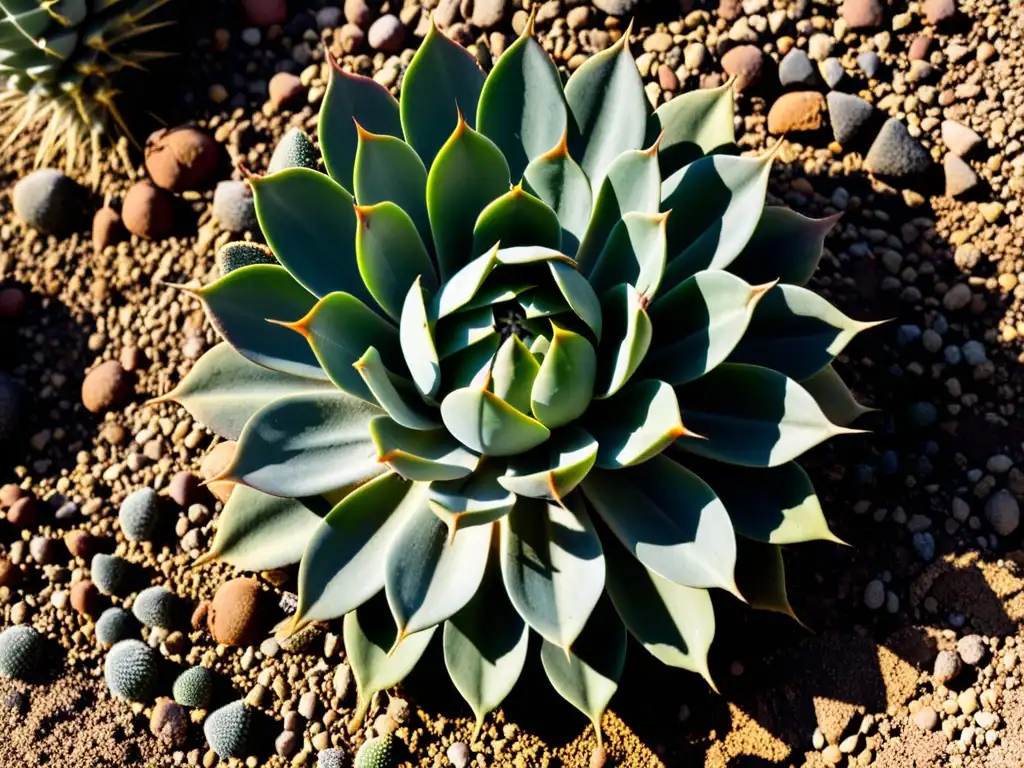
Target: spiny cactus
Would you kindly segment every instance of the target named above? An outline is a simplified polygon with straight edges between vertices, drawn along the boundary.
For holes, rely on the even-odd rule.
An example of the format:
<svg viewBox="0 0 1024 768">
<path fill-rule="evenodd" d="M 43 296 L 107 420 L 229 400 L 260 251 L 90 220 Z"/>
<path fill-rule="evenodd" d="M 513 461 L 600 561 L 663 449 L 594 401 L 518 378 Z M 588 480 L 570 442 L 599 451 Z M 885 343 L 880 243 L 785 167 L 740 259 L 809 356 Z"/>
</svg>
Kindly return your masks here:
<svg viewBox="0 0 1024 768">
<path fill-rule="evenodd" d="M 35 668 L 42 651 L 43 638 L 33 627 L 25 625 L 14 625 L 0 633 L 0 677 L 23 679 Z"/>
<path fill-rule="evenodd" d="M 211 749 L 222 759 L 241 755 L 245 749 L 252 712 L 244 701 L 240 700 L 228 704 L 210 713 L 203 726 L 205 736 Z"/>
<path fill-rule="evenodd" d="M 357 753 L 354 763 L 353 768 L 394 768 L 397 763 L 395 739 L 391 733 L 383 736 L 370 739 L 364 743 Z"/>
<path fill-rule="evenodd" d="M 160 516 L 159 498 L 152 488 L 144 487 L 133 492 L 126 497 L 120 507 L 118 517 L 122 531 L 129 540 L 136 541 L 142 541 L 149 540 L 156 530 Z"/>
<path fill-rule="evenodd" d="M 108 595 L 116 594 L 122 585 L 129 566 L 128 561 L 115 555 L 109 555 L 97 552 L 92 558 L 90 568 L 92 581 L 96 584 L 100 591 Z"/>
<path fill-rule="evenodd" d="M 284 135 L 275 148 L 266 172 L 273 173 L 293 167 L 304 167 L 312 169 L 317 169 L 317 156 L 314 145 L 304 131 L 299 128 L 294 128 Z"/>
<path fill-rule="evenodd" d="M 203 667 L 191 667 L 180 674 L 175 681 L 173 687 L 173 698 L 180 705 L 192 708 L 205 708 L 210 702 L 213 690 L 214 674 L 210 669 Z"/>
<path fill-rule="evenodd" d="M 194 292 L 226 342 L 209 350 L 172 394 L 199 421 L 239 445 L 219 480 L 236 482 L 207 557 L 257 571 L 299 562 L 299 607 L 283 631 L 344 615 L 344 640 L 359 692 L 357 727 L 376 691 L 396 685 L 417 662 L 440 624 L 449 675 L 480 721 L 508 695 L 525 664 L 530 628 L 542 636 L 541 662 L 555 689 L 597 724 L 623 671 L 627 629 L 655 658 L 709 678 L 707 655 L 716 628 L 710 589 L 733 593 L 756 607 L 789 613 L 780 545 L 834 537 L 798 455 L 837 434 L 862 412 L 830 364 L 853 337 L 872 324 L 851 320 L 807 288 L 834 218 L 815 220 L 764 203 L 772 158 L 736 155 L 731 86 L 680 95 L 651 113 L 625 34 L 562 81 L 528 26 L 486 77 L 466 51 L 432 27 L 406 71 L 400 102 L 374 81 L 334 69 L 318 122 L 326 174 L 302 166 L 249 179 L 262 232 L 280 264 L 245 266 Z"/>
<path fill-rule="evenodd" d="M 7 135 L 0 149 L 6 149 L 23 130 L 37 122 L 46 122 L 36 154 L 36 165 L 46 164 L 62 154 L 66 168 L 89 166 L 94 181 L 98 179 L 101 144 L 117 132 L 129 133 L 115 102 L 120 90 L 118 79 L 123 70 L 142 70 L 151 61 L 169 54 L 137 47 L 140 38 L 170 23 L 155 13 L 170 0 L 0 0 L 0 74 L 7 77 L 7 89 L 0 93 L 0 126 Z"/>
<path fill-rule="evenodd" d="M 101 647 L 110 647 L 121 641 L 138 635 L 139 623 L 129 612 L 117 607 L 112 607 L 103 611 L 95 625 L 95 633 L 97 641 Z"/>
<path fill-rule="evenodd" d="M 163 586 L 152 586 L 141 591 L 136 597 L 132 605 L 132 612 L 137 619 L 147 626 L 165 629 L 173 629 L 179 604 L 179 598 Z"/>
<path fill-rule="evenodd" d="M 257 243 L 241 241 L 227 243 L 218 250 L 215 260 L 222 276 L 242 267 L 258 264 L 276 264 L 277 262 L 273 255 L 267 247 Z"/>
<path fill-rule="evenodd" d="M 116 643 L 108 653 L 104 666 L 104 677 L 109 690 L 116 696 L 132 701 L 142 701 L 150 695 L 156 679 L 158 659 L 158 653 L 139 639 L 125 639 Z"/>
</svg>

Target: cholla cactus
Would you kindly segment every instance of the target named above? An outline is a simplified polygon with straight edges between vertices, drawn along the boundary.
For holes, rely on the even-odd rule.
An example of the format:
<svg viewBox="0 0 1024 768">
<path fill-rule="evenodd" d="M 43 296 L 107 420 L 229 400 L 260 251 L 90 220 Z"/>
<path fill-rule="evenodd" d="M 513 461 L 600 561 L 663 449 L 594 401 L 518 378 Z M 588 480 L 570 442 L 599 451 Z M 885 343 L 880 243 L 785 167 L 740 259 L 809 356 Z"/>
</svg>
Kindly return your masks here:
<svg viewBox="0 0 1024 768">
<path fill-rule="evenodd" d="M 510 692 L 524 665 L 530 628 L 543 637 L 542 662 L 555 689 L 597 723 L 616 687 L 625 657 L 626 630 L 662 662 L 704 675 L 715 623 L 709 589 L 723 589 L 759 607 L 789 612 L 779 545 L 833 537 L 806 473 L 792 460 L 826 438 L 853 431 L 844 426 L 862 412 L 829 364 L 864 324 L 851 320 L 806 288 L 833 219 L 811 220 L 781 208 L 763 207 L 771 157 L 737 157 L 734 148 L 731 88 L 680 95 L 651 114 L 625 35 L 563 81 L 529 30 L 506 51 L 486 78 L 466 51 L 432 28 L 406 71 L 400 102 L 373 81 L 334 69 L 318 126 L 327 173 L 295 167 L 250 179 L 262 230 L 279 263 L 244 266 L 195 292 L 226 342 L 210 350 L 166 399 L 176 400 L 215 432 L 238 441 L 237 454 L 219 479 L 237 482 L 208 555 L 251 571 L 299 563 L 299 607 L 287 630 L 343 615 L 347 653 L 359 686 L 360 719 L 375 692 L 399 683 L 442 625 L 445 661 L 453 681 L 480 720 Z"/>
<path fill-rule="evenodd" d="M 98 174 L 101 143 L 113 127 L 129 133 L 114 102 L 118 93 L 117 76 L 126 68 L 141 69 L 149 62 L 168 54 L 136 47 L 137 38 L 164 26 L 168 22 L 156 20 L 154 12 L 170 0 L 0 0 L 0 80 L 6 77 L 7 89 L 0 92 L 0 119 L 7 135 L 1 148 L 6 148 L 26 127 L 39 120 L 47 123 L 37 151 L 36 165 L 47 164 L 62 153 L 68 169 L 89 164 L 94 180 Z"/>
</svg>

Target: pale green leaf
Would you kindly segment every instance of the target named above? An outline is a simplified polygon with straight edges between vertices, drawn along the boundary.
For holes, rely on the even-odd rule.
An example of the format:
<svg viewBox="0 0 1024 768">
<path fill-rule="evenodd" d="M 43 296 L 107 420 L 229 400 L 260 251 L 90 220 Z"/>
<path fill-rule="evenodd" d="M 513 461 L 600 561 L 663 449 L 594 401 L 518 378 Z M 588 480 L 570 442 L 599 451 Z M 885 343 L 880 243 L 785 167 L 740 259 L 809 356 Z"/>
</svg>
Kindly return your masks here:
<svg viewBox="0 0 1024 768">
<path fill-rule="evenodd" d="M 532 160 L 525 170 L 523 177 L 524 186 L 548 205 L 557 215 L 562 229 L 560 251 L 570 255 L 575 255 L 589 223 L 593 203 L 591 186 L 582 168 L 569 155 L 564 134 L 561 142 L 552 149 Z"/>
<path fill-rule="evenodd" d="M 776 281 L 796 285 L 806 285 L 814 274 L 822 255 L 825 238 L 842 214 L 836 214 L 820 219 L 810 219 L 786 207 L 768 206 L 763 209 L 760 219 L 749 241 L 743 250 L 729 266 L 730 271 L 752 283 L 764 283 Z"/>
<path fill-rule="evenodd" d="M 407 364 L 414 384 L 422 397 L 429 402 L 434 402 L 441 385 L 441 376 L 440 363 L 433 336 L 433 321 L 428 309 L 429 300 L 422 287 L 421 281 L 418 277 L 409 290 L 404 303 L 400 320 L 399 337 L 402 354 Z"/>
<path fill-rule="evenodd" d="M 602 293 L 619 284 L 628 283 L 649 301 L 657 292 L 665 270 L 667 257 L 667 224 L 668 214 L 650 214 L 630 211 L 624 215 L 611 231 L 604 247 L 589 277 L 591 285 L 596 293 Z"/>
<path fill-rule="evenodd" d="M 454 390 L 445 397 L 441 404 L 441 416 L 448 431 L 465 446 L 484 455 L 499 456 L 515 455 L 531 449 L 544 442 L 550 435 L 550 430 L 540 422 L 526 415 L 509 405 L 492 393 L 482 389 L 468 387 Z"/>
<path fill-rule="evenodd" d="M 509 459 L 508 471 L 496 481 L 504 488 L 517 495 L 549 500 L 557 502 L 562 500 L 583 480 L 594 465 L 598 450 L 598 442 L 589 434 L 575 425 L 553 432 L 551 439 L 534 450 Z"/>
<path fill-rule="evenodd" d="M 434 414 L 420 399 L 409 381 L 396 376 L 385 367 L 377 350 L 373 347 L 369 347 L 364 355 L 353 365 L 362 377 L 374 398 L 393 420 L 400 425 L 415 430 L 431 430 L 442 426 Z"/>
<path fill-rule="evenodd" d="M 596 353 L 591 343 L 584 337 L 566 329 L 560 328 L 552 323 L 553 332 L 550 348 L 544 358 L 533 384 L 530 397 L 532 412 L 539 422 L 550 429 L 567 424 L 585 413 L 592 399 L 597 362 Z"/>
<path fill-rule="evenodd" d="M 615 394 L 628 382 L 646 356 L 652 340 L 652 323 L 646 311 L 646 301 L 631 284 L 621 283 L 605 293 L 601 301 L 603 314 L 604 334 L 598 349 L 598 362 L 594 398 L 603 399 Z"/>
<path fill-rule="evenodd" d="M 656 109 L 648 124 L 648 140 L 653 142 L 660 134 L 659 157 L 663 175 L 667 176 L 705 155 L 730 150 L 735 147 L 734 126 L 734 95 L 732 83 L 727 83 L 717 88 L 695 90 L 679 94 Z"/>
<path fill-rule="evenodd" d="M 377 459 L 408 479 L 426 482 L 455 479 L 468 476 L 476 467 L 480 458 L 464 447 L 443 429 L 427 431 L 411 429 L 401 426 L 387 416 L 381 416 L 368 423 L 369 435 L 375 445 Z"/>
<path fill-rule="evenodd" d="M 854 397 L 832 365 L 828 365 L 816 374 L 801 381 L 801 385 L 810 393 L 830 421 L 842 427 L 847 427 L 863 414 L 873 411 L 874 409 L 861 405 Z"/>
<path fill-rule="evenodd" d="M 596 465 L 606 469 L 616 469 L 641 463 L 660 453 L 680 436 L 688 433 L 681 420 L 679 403 L 671 386 L 661 381 L 647 379 L 634 382 L 610 398 L 595 402 L 584 422 L 585 427 L 598 441 L 600 447 Z"/>
</svg>

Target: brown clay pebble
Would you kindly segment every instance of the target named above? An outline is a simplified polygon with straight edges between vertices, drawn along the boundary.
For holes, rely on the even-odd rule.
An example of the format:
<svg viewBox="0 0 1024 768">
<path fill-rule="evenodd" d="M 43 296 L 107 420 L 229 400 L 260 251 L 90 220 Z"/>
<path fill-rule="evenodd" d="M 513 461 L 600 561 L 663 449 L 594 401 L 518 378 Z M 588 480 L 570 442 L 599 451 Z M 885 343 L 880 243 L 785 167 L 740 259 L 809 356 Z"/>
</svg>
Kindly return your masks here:
<svg viewBox="0 0 1024 768">
<path fill-rule="evenodd" d="M 185 508 L 197 502 L 202 496 L 201 481 L 194 473 L 183 470 L 176 473 L 172 478 L 169 484 L 169 496 L 181 507 Z"/>
<path fill-rule="evenodd" d="M 768 129 L 771 134 L 778 135 L 790 132 L 811 131 L 819 129 L 823 122 L 822 114 L 825 107 L 825 99 L 820 93 L 811 91 L 795 92 L 783 94 L 772 106 L 768 115 Z"/>
<path fill-rule="evenodd" d="M 120 214 L 112 208 L 104 206 L 97 211 L 93 219 L 92 230 L 92 240 L 94 249 L 98 253 L 107 247 L 120 241 L 124 235 L 124 226 Z"/>
<path fill-rule="evenodd" d="M 202 460 L 200 470 L 203 479 L 207 481 L 219 475 L 231 462 L 237 449 L 237 443 L 233 441 L 225 441 L 216 445 Z M 234 483 L 228 482 L 214 482 L 206 486 L 215 497 L 223 502 L 227 501 L 234 487 Z"/>
<path fill-rule="evenodd" d="M 11 287 L 0 290 L 0 318 L 9 319 L 14 319 L 20 316 L 23 312 L 26 300 L 25 294 L 21 289 L 14 287 Z"/>
<path fill-rule="evenodd" d="M 0 558 L 0 587 L 10 587 L 16 585 L 20 577 L 20 570 L 11 561 L 5 558 Z"/>
<path fill-rule="evenodd" d="M 20 498 L 11 505 L 6 516 L 7 521 L 12 524 L 23 528 L 32 526 L 35 522 L 37 517 L 36 510 L 37 505 L 34 497 L 30 496 L 25 496 Z"/>
<path fill-rule="evenodd" d="M 197 189 L 209 185 L 214 179 L 220 164 L 221 155 L 219 146 L 211 135 L 188 125 L 175 128 L 158 130 L 148 138 L 145 150 L 145 164 L 150 177 L 158 187 L 175 192 Z"/>
<path fill-rule="evenodd" d="M 299 77 L 289 72 L 277 72 L 270 80 L 268 86 L 270 104 L 275 108 L 288 107 L 301 103 L 305 93 L 305 89 Z"/>
<path fill-rule="evenodd" d="M 207 600 L 202 600 L 197 606 L 190 619 L 190 625 L 192 629 L 198 631 L 202 629 L 206 626 L 211 606 L 211 601 Z"/>
<path fill-rule="evenodd" d="M 224 583 L 217 591 L 213 599 L 208 618 L 208 627 L 216 642 L 229 646 L 251 645 L 258 635 L 258 619 L 257 612 L 260 594 L 259 582 L 251 578 L 236 578 Z"/>
<path fill-rule="evenodd" d="M 71 554 L 83 560 L 90 560 L 99 548 L 100 539 L 86 531 L 82 530 L 75 530 L 67 533 L 64 537 L 64 542 Z"/>
<path fill-rule="evenodd" d="M 126 371 L 136 371 L 144 368 L 148 365 L 148 360 L 145 353 L 140 349 L 134 345 L 130 345 L 123 348 L 119 356 L 119 360 Z"/>
<path fill-rule="evenodd" d="M 131 187 L 125 197 L 122 212 L 122 217 L 126 228 L 133 234 L 148 239 L 159 239 L 172 233 L 174 220 L 174 199 L 165 191 L 158 188 L 148 181 L 141 181 Z"/>
<path fill-rule="evenodd" d="M 94 413 L 98 413 L 119 407 L 127 400 L 131 393 L 132 388 L 129 374 L 124 369 L 119 361 L 107 361 L 92 369 L 86 376 L 82 385 L 82 402 L 88 410 Z"/>
<path fill-rule="evenodd" d="M 173 747 L 180 747 L 186 743 L 188 735 L 188 727 L 190 720 L 186 709 L 169 698 L 161 698 L 155 703 L 150 720 L 150 730 L 153 736 Z"/>
<path fill-rule="evenodd" d="M 9 483 L 0 487 L 0 507 L 10 507 L 19 499 L 31 494 L 14 483 Z"/>
<path fill-rule="evenodd" d="M 99 614 L 102 600 L 98 589 L 91 580 L 83 580 L 73 585 L 71 589 L 70 602 L 76 612 L 83 616 L 94 617 Z"/>
</svg>

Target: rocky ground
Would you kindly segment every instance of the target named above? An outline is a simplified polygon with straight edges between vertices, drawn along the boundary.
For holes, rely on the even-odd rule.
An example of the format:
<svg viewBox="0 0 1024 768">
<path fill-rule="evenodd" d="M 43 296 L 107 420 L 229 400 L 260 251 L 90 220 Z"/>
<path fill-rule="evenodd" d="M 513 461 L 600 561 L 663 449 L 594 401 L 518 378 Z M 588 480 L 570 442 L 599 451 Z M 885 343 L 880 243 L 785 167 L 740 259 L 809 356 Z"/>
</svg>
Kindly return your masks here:
<svg viewBox="0 0 1024 768">
<path fill-rule="evenodd" d="M 210 710 L 242 697 L 260 712 L 249 728 L 245 765 L 313 764 L 320 749 L 353 750 L 368 734 L 394 731 L 416 765 L 627 766 L 1016 766 L 1024 764 L 1024 569 L 1018 501 L 1024 492 L 1024 434 L 1020 427 L 1024 278 L 1024 3 L 1020 0 L 826 0 L 548 0 L 537 4 L 537 31 L 546 49 L 569 71 L 619 37 L 634 14 L 631 42 L 652 103 L 736 77 L 741 148 L 758 152 L 781 142 L 769 196 L 809 215 L 844 214 L 829 236 L 815 287 L 854 318 L 894 320 L 853 343 L 838 365 L 861 401 L 879 410 L 861 419 L 869 433 L 817 449 L 808 462 L 834 531 L 852 546 L 812 543 L 786 550 L 790 600 L 810 632 L 783 616 L 752 613 L 731 599 L 715 600 L 720 620 L 711 661 L 720 696 L 692 675 L 668 671 L 632 648 L 624 681 L 604 722 L 607 754 L 595 753 L 594 731 L 528 667 L 524 681 L 475 742 L 470 715 L 445 678 L 438 651 L 393 697 L 381 696 L 361 732 L 346 735 L 355 695 L 336 625 L 318 626 L 286 643 L 264 638 L 293 605 L 294 572 L 265 573 L 250 581 L 223 565 L 192 566 L 210 541 L 225 488 L 198 486 L 223 463 L 225 448 L 177 406 L 146 401 L 169 391 L 216 338 L 196 300 L 167 284 L 199 284 L 216 275 L 216 248 L 253 225 L 242 184 L 235 164 L 262 171 L 276 140 L 292 125 L 314 133 L 328 68 L 319 40 L 346 66 L 396 88 L 433 11 L 437 23 L 488 67 L 525 24 L 531 0 L 449 0 L 180 3 L 187 54 L 153 75 L 158 115 L 194 127 L 154 137 L 147 157 L 111 152 L 95 189 L 46 187 L 84 209 L 81 219 L 50 221 L 51 236 L 18 221 L 10 189 L 30 172 L 39 132 L 22 135 L 0 166 L 0 493 L 0 626 L 31 624 L 47 637 L 41 662 L 30 684 L 0 679 L 0 765 L 215 765 L 200 725 L 205 708 L 184 709 L 166 698 L 180 669 L 200 665 L 216 672 Z M 121 631 L 146 640 L 160 659 L 149 705 L 114 700 L 103 681 L 104 641 Z M 185 169 L 178 159 L 187 151 L 198 159 Z"/>
</svg>

